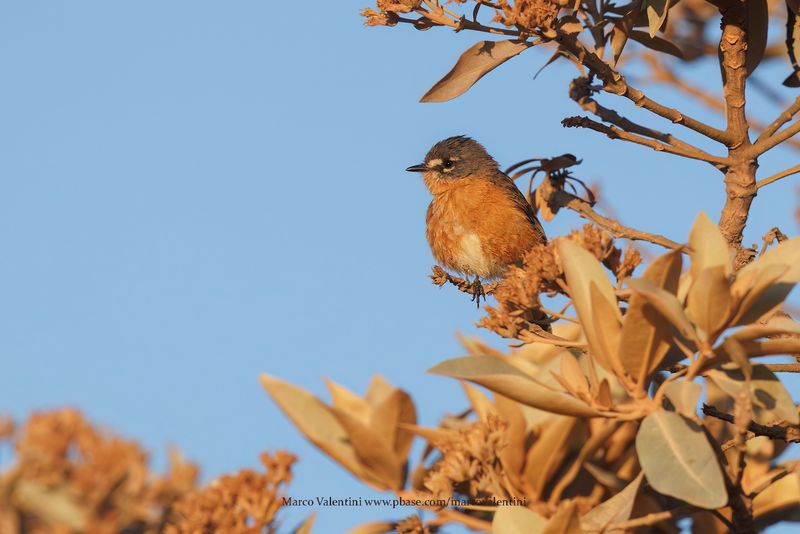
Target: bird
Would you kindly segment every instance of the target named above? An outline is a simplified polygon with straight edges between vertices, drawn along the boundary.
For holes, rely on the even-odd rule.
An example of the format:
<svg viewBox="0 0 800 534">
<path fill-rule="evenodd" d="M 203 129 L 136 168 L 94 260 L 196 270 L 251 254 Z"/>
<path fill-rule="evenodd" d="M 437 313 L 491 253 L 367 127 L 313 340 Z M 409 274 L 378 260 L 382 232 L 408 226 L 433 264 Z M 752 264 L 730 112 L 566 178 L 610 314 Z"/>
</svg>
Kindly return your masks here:
<svg viewBox="0 0 800 534">
<path fill-rule="evenodd" d="M 426 236 L 434 258 L 446 269 L 464 275 L 473 289 L 473 300 L 477 297 L 479 303 L 483 288 L 480 281 L 500 278 L 511 265 L 520 265 L 524 255 L 536 245 L 547 243 L 546 235 L 531 206 L 510 177 L 501 171 L 498 164 L 482 145 L 470 137 L 459 135 L 439 141 L 430 148 L 422 163 L 408 167 L 406 171 L 421 173 L 426 186 L 432 196 L 426 215 Z M 475 276 L 474 281 L 470 282 L 469 276 Z"/>
</svg>

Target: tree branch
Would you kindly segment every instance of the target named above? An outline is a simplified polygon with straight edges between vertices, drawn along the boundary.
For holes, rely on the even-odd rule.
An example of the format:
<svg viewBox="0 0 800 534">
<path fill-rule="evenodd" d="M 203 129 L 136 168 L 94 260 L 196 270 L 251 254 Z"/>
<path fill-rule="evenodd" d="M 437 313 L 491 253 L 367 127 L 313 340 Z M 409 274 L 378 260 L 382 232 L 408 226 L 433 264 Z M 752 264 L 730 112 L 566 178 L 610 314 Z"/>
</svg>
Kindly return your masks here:
<svg viewBox="0 0 800 534">
<path fill-rule="evenodd" d="M 637 107 L 641 107 L 672 122 L 693 130 L 711 139 L 725 144 L 729 143 L 729 133 L 725 132 L 684 114 L 676 109 L 667 107 L 649 98 L 641 91 L 629 85 L 624 77 L 606 63 L 594 53 L 589 50 L 573 36 L 559 31 L 554 38 L 563 48 L 571 53 L 604 83 L 603 90 L 626 98 L 632 101 Z"/>
<path fill-rule="evenodd" d="M 585 218 L 604 228 L 616 237 L 625 239 L 646 241 L 670 249 L 679 250 L 686 247 L 658 234 L 654 234 L 634 229 L 624 226 L 615 220 L 604 216 L 594 211 L 590 203 L 563 190 L 556 190 L 551 193 L 549 201 L 561 207 L 565 207 L 578 213 Z"/>
<path fill-rule="evenodd" d="M 770 136 L 759 140 L 750 147 L 749 153 L 754 157 L 760 156 L 771 149 L 789 139 L 800 132 L 800 121 L 796 121 L 790 126 L 785 129 Z"/>
<path fill-rule="evenodd" d="M 566 127 L 578 127 L 591 129 L 604 134 L 613 139 L 619 139 L 651 148 L 657 151 L 669 153 L 690 159 L 693 159 L 706 162 L 716 166 L 724 166 L 728 163 L 726 159 L 717 157 L 695 148 L 688 150 L 667 144 L 656 140 L 633 134 L 615 126 L 609 126 L 598 122 L 586 117 L 569 117 L 562 120 L 562 125 Z"/>
<path fill-rule="evenodd" d="M 632 101 L 637 107 L 641 107 L 672 122 L 693 130 L 713 140 L 727 144 L 729 140 L 728 133 L 684 114 L 676 109 L 665 106 L 646 96 L 643 92 L 628 84 L 625 78 L 593 52 L 589 50 L 572 34 L 557 30 L 538 31 L 524 30 L 513 30 L 489 26 L 464 18 L 455 20 L 442 11 L 431 11 L 420 9 L 416 11 L 434 24 L 448 26 L 457 31 L 467 30 L 511 36 L 524 40 L 537 36 L 544 41 L 555 41 L 565 50 L 572 54 L 578 61 L 604 82 L 603 90 L 626 98 Z M 418 21 L 400 17 L 397 21 L 418 26 Z"/>
<path fill-rule="evenodd" d="M 753 255 L 742 249 L 741 243 L 751 204 L 757 193 L 755 175 L 757 166 L 756 155 L 752 153 L 745 108 L 746 60 L 747 39 L 746 30 L 748 3 L 737 2 L 731 4 L 729 8 L 722 11 L 722 34 L 719 45 L 721 65 L 724 85 L 723 89 L 730 163 L 725 175 L 726 199 L 719 221 L 720 230 L 730 246 L 737 250 L 735 265 L 737 269 L 751 260 Z"/>
<path fill-rule="evenodd" d="M 800 96 L 793 103 L 776 118 L 773 122 L 768 125 L 757 139 L 756 144 L 760 143 L 773 135 L 785 124 L 790 121 L 797 112 L 800 111 Z"/>
<path fill-rule="evenodd" d="M 780 172 L 761 180 L 756 183 L 756 188 L 759 189 L 763 187 L 781 179 L 785 177 L 800 173 L 800 165 L 795 165 L 795 166 Z"/>
<path fill-rule="evenodd" d="M 776 440 L 780 440 L 793 443 L 800 442 L 800 428 L 793 426 L 774 425 L 770 426 L 764 425 L 752 421 L 747 425 L 747 430 L 758 436 L 764 436 Z M 702 409 L 703 414 L 712 417 L 725 421 L 729 423 L 734 423 L 734 416 L 721 411 L 715 407 L 704 403 Z"/>
<path fill-rule="evenodd" d="M 620 115 L 614 110 L 601 105 L 591 97 L 592 91 L 588 77 L 581 77 L 573 80 L 570 86 L 570 97 L 584 110 L 597 116 L 604 122 L 617 126 L 627 132 L 650 138 L 672 146 L 686 154 L 692 154 L 693 158 L 708 162 L 718 166 L 724 165 L 727 160 L 712 155 L 670 134 L 637 124 Z"/>
</svg>

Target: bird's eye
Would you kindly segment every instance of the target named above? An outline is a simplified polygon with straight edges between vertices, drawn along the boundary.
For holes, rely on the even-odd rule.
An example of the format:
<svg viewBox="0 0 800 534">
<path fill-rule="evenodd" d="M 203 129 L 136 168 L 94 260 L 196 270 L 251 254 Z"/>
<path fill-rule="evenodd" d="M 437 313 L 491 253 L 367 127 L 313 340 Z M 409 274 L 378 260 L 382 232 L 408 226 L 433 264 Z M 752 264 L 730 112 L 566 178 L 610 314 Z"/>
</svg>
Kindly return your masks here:
<svg viewBox="0 0 800 534">
<path fill-rule="evenodd" d="M 443 164 L 443 169 L 446 170 L 450 170 L 454 168 L 454 162 L 451 160 L 446 160 Z"/>
</svg>

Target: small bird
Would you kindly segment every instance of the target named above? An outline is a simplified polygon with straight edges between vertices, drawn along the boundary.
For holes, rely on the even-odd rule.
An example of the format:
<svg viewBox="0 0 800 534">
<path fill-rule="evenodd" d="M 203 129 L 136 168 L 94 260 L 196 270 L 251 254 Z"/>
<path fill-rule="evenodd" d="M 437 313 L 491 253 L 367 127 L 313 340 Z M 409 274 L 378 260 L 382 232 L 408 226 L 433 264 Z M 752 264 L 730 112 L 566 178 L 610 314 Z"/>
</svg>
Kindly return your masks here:
<svg viewBox="0 0 800 534">
<path fill-rule="evenodd" d="M 426 235 L 435 259 L 447 269 L 464 274 L 469 284 L 469 275 L 475 275 L 473 295 L 479 298 L 483 292 L 480 280 L 500 277 L 511 264 L 520 264 L 523 257 L 534 245 L 546 243 L 546 236 L 530 205 L 510 177 L 500 170 L 498 164 L 481 144 L 466 136 L 456 136 L 439 141 L 428 152 L 423 163 L 409 167 L 406 171 L 422 173 L 424 181 L 433 198 L 427 210 Z"/>
</svg>

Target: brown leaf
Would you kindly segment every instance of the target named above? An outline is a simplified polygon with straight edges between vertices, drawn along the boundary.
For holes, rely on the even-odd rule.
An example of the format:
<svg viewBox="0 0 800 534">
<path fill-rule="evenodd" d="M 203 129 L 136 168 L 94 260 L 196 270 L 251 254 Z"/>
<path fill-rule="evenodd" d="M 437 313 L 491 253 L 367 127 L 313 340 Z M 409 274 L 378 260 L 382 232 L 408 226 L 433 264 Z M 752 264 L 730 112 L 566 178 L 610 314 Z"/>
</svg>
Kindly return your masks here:
<svg viewBox="0 0 800 534">
<path fill-rule="evenodd" d="M 581 534 L 580 523 L 576 505 L 574 501 L 562 501 L 561 505 L 554 515 L 550 518 L 546 526 L 541 532 L 544 534 Z"/>
<path fill-rule="evenodd" d="M 614 301 L 612 305 L 601 293 L 596 284 L 593 280 L 590 284 L 590 294 L 594 311 L 593 324 L 595 325 L 596 347 L 591 347 L 603 352 L 602 360 L 608 362 L 608 367 L 619 375 L 623 374 L 622 366 L 617 357 L 621 330 L 621 322 L 619 316 L 619 309 Z M 596 350 L 592 354 L 596 356 Z"/>
<path fill-rule="evenodd" d="M 348 443 L 348 434 L 328 406 L 304 389 L 262 373 L 260 380 L 263 387 L 285 414 L 308 440 L 359 478 L 366 474 L 353 449 Z"/>
<path fill-rule="evenodd" d="M 509 506 L 503 505 L 497 507 L 492 522 L 491 534 L 528 534 L 532 532 L 540 532 L 545 525 L 547 521 L 544 517 L 531 510 L 521 506 Z"/>
<path fill-rule="evenodd" d="M 770 425 L 784 421 L 793 424 L 800 424 L 800 418 L 791 396 L 777 376 L 764 365 L 755 363 L 752 367 L 752 376 L 749 382 L 751 395 L 753 400 L 755 421 L 761 424 Z M 723 364 L 720 368 L 708 370 L 706 376 L 710 379 L 727 395 L 735 399 L 745 385 L 745 378 L 740 368 L 734 364 Z"/>
<path fill-rule="evenodd" d="M 443 102 L 451 100 L 463 94 L 483 76 L 514 56 L 531 47 L 534 43 L 515 40 L 504 40 L 502 41 L 480 41 L 471 47 L 461 55 L 454 67 L 421 98 L 420 102 Z"/>
<path fill-rule="evenodd" d="M 789 58 L 793 71 L 783 82 L 784 86 L 795 88 L 800 86 L 800 64 L 797 63 L 800 58 L 800 17 L 798 17 L 796 0 L 787 0 L 788 12 L 788 17 L 786 27 L 787 33 L 785 42 Z"/>
<path fill-rule="evenodd" d="M 783 241 L 776 246 L 769 249 L 755 261 L 742 268 L 737 275 L 737 277 L 754 271 L 758 272 L 764 269 L 769 265 L 776 264 L 789 266 L 789 269 L 780 279 L 789 282 L 796 282 L 800 281 L 800 237 L 795 237 Z"/>
<path fill-rule="evenodd" d="M 747 3 L 747 42 L 745 66 L 748 75 L 752 74 L 762 60 L 767 45 L 768 37 L 769 16 L 767 0 L 749 0 Z"/>
<path fill-rule="evenodd" d="M 408 424 L 400 424 L 401 427 L 426 440 L 431 444 L 444 441 L 448 439 L 451 432 L 451 430 L 446 430 L 439 427 L 434 428 Z"/>
<path fill-rule="evenodd" d="M 640 463 L 650 485 L 660 493 L 680 499 L 701 508 L 716 509 L 725 505 L 728 499 L 722 471 L 715 455 L 701 427 L 675 413 L 660 410 L 651 413 L 643 420 L 636 437 L 635 445 Z"/>
<path fill-rule="evenodd" d="M 399 426 L 399 424 L 416 424 L 416 412 L 414 404 L 410 396 L 404 391 L 398 389 L 375 408 L 370 419 L 370 426 L 377 434 L 386 436 L 398 458 L 404 461 L 408 454 L 413 438 L 413 434 Z"/>
<path fill-rule="evenodd" d="M 489 414 L 495 414 L 496 410 L 494 405 L 487 395 L 477 388 L 472 386 L 466 382 L 461 382 L 461 384 L 469 401 L 473 411 L 482 421 L 487 421 Z"/>
<path fill-rule="evenodd" d="M 508 426 L 506 430 L 507 445 L 500 450 L 498 454 L 506 472 L 514 480 L 518 479 L 523 469 L 525 456 L 527 431 L 527 424 L 520 405 L 512 400 L 495 393 L 496 409 L 501 418 L 507 422 Z"/>
<path fill-rule="evenodd" d="M 697 404 L 702 393 L 702 386 L 698 383 L 685 380 L 675 380 L 664 385 L 665 391 L 665 395 L 670 401 L 678 413 L 690 419 L 695 418 Z"/>
<path fill-rule="evenodd" d="M 652 38 L 661 29 L 666 19 L 669 10 L 675 2 L 670 0 L 645 0 L 645 8 L 647 16 L 649 29 L 649 34 Z"/>
<path fill-rule="evenodd" d="M 369 420 L 372 409 L 365 399 L 363 399 L 343 386 L 331 380 L 326 378 L 325 381 L 331 396 L 332 405 L 337 408 L 348 414 L 352 417 L 361 421 L 366 424 Z"/>
<path fill-rule="evenodd" d="M 778 480 L 757 495 L 753 501 L 753 514 L 757 518 L 783 510 L 797 510 L 800 505 L 800 473 L 794 472 Z"/>
<path fill-rule="evenodd" d="M 641 8 L 641 2 L 635 2 L 631 10 L 624 15 L 618 22 L 616 22 L 612 31 L 611 41 L 611 45 L 614 61 L 614 66 L 617 63 L 632 30 L 636 20 L 639 15 Z"/>
<path fill-rule="evenodd" d="M 576 34 L 581 32 L 584 30 L 584 26 L 576 16 L 572 15 L 566 15 L 557 19 L 557 28 L 561 31 L 567 34 Z"/>
<path fill-rule="evenodd" d="M 672 293 L 660 288 L 650 281 L 645 279 L 629 279 L 627 283 L 635 292 L 641 295 L 688 340 L 696 340 L 696 334 L 694 328 L 687 318 L 679 301 Z"/>
<path fill-rule="evenodd" d="M 657 368 L 669 349 L 672 336 L 672 329 L 668 321 L 640 294 L 634 293 L 631 297 L 620 335 L 618 357 L 624 369 L 633 377 L 638 379 L 644 369 L 645 378 Z M 643 278 L 652 282 L 658 287 L 674 294 L 677 290 L 682 264 L 682 255 L 680 251 L 674 251 L 658 257 L 643 274 Z"/>
<path fill-rule="evenodd" d="M 756 273 L 744 273 L 743 279 L 747 280 L 741 284 L 734 283 L 732 290 L 738 297 L 736 304 L 736 312 L 731 322 L 732 326 L 744 325 L 757 322 L 761 317 L 779 308 L 794 286 L 794 283 L 780 281 L 789 270 L 789 265 L 771 264 Z"/>
<path fill-rule="evenodd" d="M 587 462 L 583 467 L 588 472 L 602 485 L 609 489 L 620 491 L 627 485 L 627 481 L 623 480 L 617 475 L 590 462 Z"/>
<path fill-rule="evenodd" d="M 732 363 L 739 367 L 743 374 L 746 382 L 750 382 L 752 379 L 752 365 L 749 359 L 746 351 L 740 342 L 736 338 L 730 337 L 724 340 L 723 345 L 724 350 L 730 359 Z"/>
<path fill-rule="evenodd" d="M 704 212 L 700 211 L 690 232 L 689 242 L 692 261 L 691 268 L 692 276 L 696 280 L 705 269 L 717 266 L 723 266 L 725 277 L 729 276 L 731 272 L 730 250 L 727 243 L 721 233 L 718 226 L 713 223 Z"/>
<path fill-rule="evenodd" d="M 573 302 L 593 354 L 600 365 L 607 369 L 612 370 L 611 364 L 606 357 L 607 353 L 604 348 L 600 339 L 600 325 L 596 317 L 596 308 L 605 304 L 609 305 L 604 307 L 618 323 L 621 322 L 621 314 L 618 307 L 613 285 L 603 268 L 593 255 L 579 245 L 567 239 L 560 239 L 558 243 L 558 250 L 568 286 L 568 291 Z M 596 285 L 595 303 L 592 296 L 592 283 Z"/>
<path fill-rule="evenodd" d="M 589 398 L 589 385 L 586 377 L 583 372 L 580 365 L 575 357 L 570 353 L 566 351 L 562 354 L 561 363 L 561 374 L 570 387 L 569 389 L 577 392 L 585 398 Z"/>
<path fill-rule="evenodd" d="M 597 415 L 597 411 L 564 392 L 556 391 L 548 387 L 501 359 L 487 356 L 473 356 L 446 360 L 428 371 L 433 374 L 438 374 L 471 381 L 526 405 L 560 414 L 580 416 L 590 416 Z"/>
<path fill-rule="evenodd" d="M 800 323 L 785 317 L 774 317 L 764 324 L 750 324 L 732 333 L 727 337 L 742 342 L 749 341 L 765 337 L 785 335 L 791 335 L 800 336 Z"/>
<path fill-rule="evenodd" d="M 683 59 L 684 57 L 683 51 L 675 44 L 663 38 L 656 36 L 651 36 L 646 32 L 632 29 L 629 35 L 630 38 L 646 47 L 656 51 L 661 52 Z"/>
<path fill-rule="evenodd" d="M 390 489 L 397 490 L 402 488 L 404 483 L 403 461 L 396 457 L 391 443 L 388 436 L 383 435 L 334 407 L 332 411 L 346 432 L 350 443 L 360 462 L 368 472 L 369 477 L 365 476 L 361 479 L 380 490 Z"/>
<path fill-rule="evenodd" d="M 686 315 L 700 330 L 701 336 L 709 340 L 714 340 L 719 333 L 727 326 L 731 313 L 732 300 L 728 283 L 723 266 L 718 265 L 713 267 L 705 268 L 694 280 L 687 299 Z"/>
<path fill-rule="evenodd" d="M 379 404 L 387 397 L 392 394 L 397 389 L 379 374 L 374 374 L 371 379 L 366 392 L 365 399 L 370 406 L 375 406 Z"/>
<path fill-rule="evenodd" d="M 581 525 L 585 532 L 597 532 L 604 531 L 608 525 L 625 521 L 629 519 L 633 510 L 633 506 L 640 489 L 642 480 L 644 476 L 644 472 L 640 472 L 638 476 L 631 481 L 624 489 L 599 505 L 595 507 L 581 518 Z"/>
<path fill-rule="evenodd" d="M 604 409 L 611 409 L 614 405 L 613 401 L 613 397 L 611 391 L 611 387 L 608 380 L 604 378 L 604 379 L 600 381 L 594 400 L 597 405 Z"/>
<path fill-rule="evenodd" d="M 538 496 L 543 495 L 547 484 L 556 473 L 563 460 L 571 451 L 580 447 L 578 436 L 578 420 L 572 417 L 559 416 L 542 425 L 540 432 L 530 448 L 526 456 L 524 478 L 529 485 L 534 495 Z"/>
</svg>

